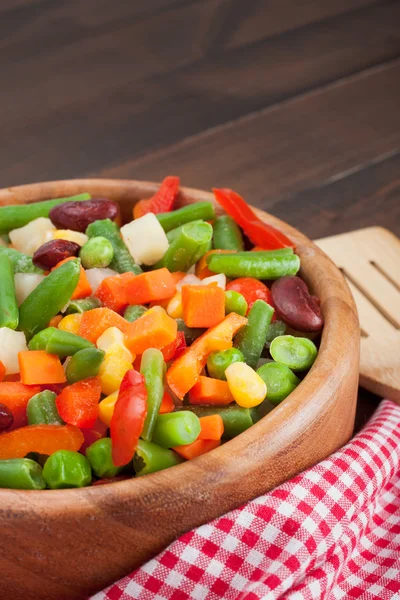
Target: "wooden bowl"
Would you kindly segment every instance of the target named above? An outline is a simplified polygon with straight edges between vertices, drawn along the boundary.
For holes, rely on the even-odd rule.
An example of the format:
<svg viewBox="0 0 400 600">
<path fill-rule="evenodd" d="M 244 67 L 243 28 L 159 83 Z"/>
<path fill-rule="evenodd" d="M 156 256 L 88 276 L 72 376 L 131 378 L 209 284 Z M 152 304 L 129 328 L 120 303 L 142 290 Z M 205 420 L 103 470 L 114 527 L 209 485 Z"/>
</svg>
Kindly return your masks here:
<svg viewBox="0 0 400 600">
<path fill-rule="evenodd" d="M 0 564 L 2 596 L 13 600 L 68 599 L 85 597 L 127 574 L 157 553 L 183 532 L 200 525 L 260 495 L 328 456 L 349 440 L 353 430 L 358 380 L 359 350 L 359 329 L 356 309 L 350 292 L 340 272 L 322 251 L 295 229 L 262 211 L 256 211 L 260 217 L 279 228 L 294 239 L 302 262 L 302 275 L 320 299 L 325 322 L 319 355 L 307 377 L 287 399 L 250 429 L 207 455 L 165 471 L 140 478 L 80 490 L 30 491 L 0 490 Z M 152 196 L 158 186 L 152 183 L 120 180 L 83 179 L 32 184 L 0 190 L 0 205 L 26 203 L 88 191 L 95 197 L 108 197 L 119 202 L 125 219 L 131 220 L 131 209 L 136 200 Z M 183 187 L 179 201 L 180 205 L 204 199 L 213 202 L 213 194 Z"/>
</svg>

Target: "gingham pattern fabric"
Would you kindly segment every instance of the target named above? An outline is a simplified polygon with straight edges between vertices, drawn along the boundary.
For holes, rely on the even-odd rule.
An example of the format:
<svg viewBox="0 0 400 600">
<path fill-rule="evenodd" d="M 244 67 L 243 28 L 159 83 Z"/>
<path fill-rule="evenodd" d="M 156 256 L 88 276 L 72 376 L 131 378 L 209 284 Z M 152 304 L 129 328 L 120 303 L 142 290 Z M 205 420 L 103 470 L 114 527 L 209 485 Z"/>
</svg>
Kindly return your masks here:
<svg viewBox="0 0 400 600">
<path fill-rule="evenodd" d="M 216 600 L 222 598 L 230 600 L 309 600 L 322 599 L 337 600 L 359 598 L 366 600 L 400 599 L 400 407 L 384 400 L 369 423 L 348 445 L 318 465 L 252 502 L 182 536 L 163 552 L 127 577 L 94 596 L 92 600 Z"/>
</svg>

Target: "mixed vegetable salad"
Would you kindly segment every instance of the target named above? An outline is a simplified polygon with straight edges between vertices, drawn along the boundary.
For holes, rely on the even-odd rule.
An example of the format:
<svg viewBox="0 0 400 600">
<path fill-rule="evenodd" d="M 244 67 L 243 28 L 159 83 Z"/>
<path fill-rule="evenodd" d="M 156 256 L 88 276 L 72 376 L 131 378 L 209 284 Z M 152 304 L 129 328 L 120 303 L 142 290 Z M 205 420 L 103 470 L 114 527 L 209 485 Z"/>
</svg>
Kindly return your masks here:
<svg viewBox="0 0 400 600">
<path fill-rule="evenodd" d="M 316 340 L 323 325 L 318 299 L 311 295 L 304 281 L 297 276 L 301 263 L 290 238 L 261 220 L 238 194 L 228 189 L 214 189 L 215 199 L 227 213 L 218 217 L 211 202 L 200 202 L 173 209 L 179 193 L 179 177 L 167 177 L 152 198 L 141 200 L 135 206 L 131 222 L 121 225 L 118 204 L 107 199 L 92 198 L 87 194 L 24 205 L 0 206 L 0 487 L 22 489 L 73 488 L 104 483 L 152 473 L 198 457 L 240 434 L 285 398 L 294 390 L 317 356 Z"/>
</svg>

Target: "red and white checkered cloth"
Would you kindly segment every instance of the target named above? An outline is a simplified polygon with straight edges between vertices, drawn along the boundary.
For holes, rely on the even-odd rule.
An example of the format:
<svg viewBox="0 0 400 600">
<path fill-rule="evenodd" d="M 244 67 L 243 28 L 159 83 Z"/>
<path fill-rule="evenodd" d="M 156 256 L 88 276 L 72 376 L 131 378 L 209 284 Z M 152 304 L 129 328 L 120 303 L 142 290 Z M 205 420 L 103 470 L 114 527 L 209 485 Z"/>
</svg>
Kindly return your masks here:
<svg viewBox="0 0 400 600">
<path fill-rule="evenodd" d="M 252 502 L 182 536 L 163 552 L 127 577 L 94 596 L 92 600 L 216 600 L 222 598 L 230 600 L 307 600 L 322 599 L 337 600 L 353 598 L 372 600 L 400 599 L 400 407 L 388 401 L 383 401 L 369 423 L 348 445 L 318 465 Z"/>
</svg>

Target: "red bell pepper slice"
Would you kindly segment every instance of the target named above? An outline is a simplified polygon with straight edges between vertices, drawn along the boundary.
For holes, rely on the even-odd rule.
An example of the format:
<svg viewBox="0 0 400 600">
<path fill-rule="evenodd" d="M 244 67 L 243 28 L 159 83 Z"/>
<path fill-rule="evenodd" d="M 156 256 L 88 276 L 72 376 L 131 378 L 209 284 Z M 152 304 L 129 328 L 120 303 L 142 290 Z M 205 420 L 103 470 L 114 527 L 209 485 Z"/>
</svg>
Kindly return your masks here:
<svg viewBox="0 0 400 600">
<path fill-rule="evenodd" d="M 139 201 L 134 208 L 134 217 L 138 218 L 150 212 L 157 214 L 159 213 L 171 211 L 179 191 L 180 182 L 180 178 L 175 176 L 168 176 L 163 181 L 159 189 L 153 197 L 149 199 Z"/>
<path fill-rule="evenodd" d="M 133 458 L 144 423 L 147 413 L 147 394 L 144 377 L 139 373 L 133 369 L 127 372 L 122 380 L 110 425 L 110 433 L 112 441 L 112 455 L 113 461 L 116 466 L 122 466 L 128 463 Z"/>
<path fill-rule="evenodd" d="M 165 346 L 161 351 L 164 357 L 165 362 L 168 362 L 177 358 L 178 358 L 187 347 L 184 332 L 177 332 L 176 338 L 170 343 Z"/>
<path fill-rule="evenodd" d="M 240 195 L 230 189 L 213 189 L 216 200 L 237 223 L 252 242 L 266 250 L 272 250 L 287 247 L 294 247 L 295 245 L 287 236 L 272 226 L 267 224 L 257 217 L 255 213 Z"/>
<path fill-rule="evenodd" d="M 87 379 L 79 381 L 64 388 L 61 393 L 57 396 L 56 401 L 57 409 L 62 419 L 67 423 L 82 428 L 90 429 L 94 427 L 98 414 L 98 405 L 101 395 L 101 383 L 99 377 L 92 377 Z"/>
<path fill-rule="evenodd" d="M 226 285 L 226 291 L 232 290 L 242 294 L 248 305 L 248 313 L 256 300 L 260 299 L 272 306 L 274 306 L 272 300 L 272 295 L 268 287 L 263 283 L 255 278 L 247 277 L 235 279 Z"/>
</svg>

